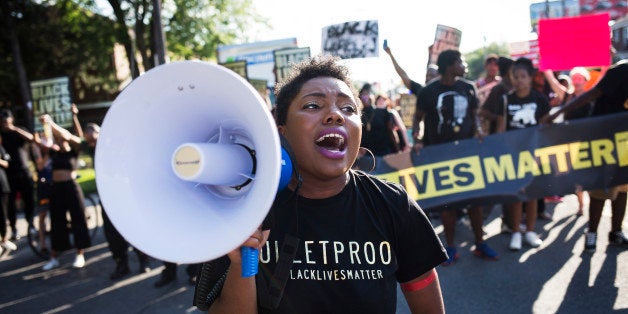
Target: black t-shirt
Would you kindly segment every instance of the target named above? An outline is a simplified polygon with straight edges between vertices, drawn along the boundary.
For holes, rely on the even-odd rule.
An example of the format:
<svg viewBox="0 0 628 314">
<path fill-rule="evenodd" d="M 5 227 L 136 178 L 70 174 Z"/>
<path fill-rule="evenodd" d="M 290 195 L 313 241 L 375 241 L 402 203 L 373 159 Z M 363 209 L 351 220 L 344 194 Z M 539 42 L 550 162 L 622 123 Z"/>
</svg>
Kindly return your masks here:
<svg viewBox="0 0 628 314">
<path fill-rule="evenodd" d="M 487 98 L 482 106 L 482 108 L 494 114 L 499 115 L 503 115 L 503 108 L 504 100 L 503 96 L 508 94 L 511 89 L 502 81 L 492 88 Z M 491 121 L 489 130 L 489 134 L 495 133 L 496 129 L 496 122 Z"/>
<path fill-rule="evenodd" d="M 16 132 L 11 131 L 7 132 L 2 131 L 4 132 L 0 132 L 0 136 L 2 136 L 2 144 L 5 148 L 7 152 L 11 157 L 11 160 L 9 164 L 9 168 L 7 170 L 7 174 L 10 175 L 22 172 L 29 172 L 29 168 L 27 163 L 28 159 L 28 153 L 27 142 Z"/>
<path fill-rule="evenodd" d="M 259 276 L 264 276 L 267 282 L 274 271 L 278 255 L 286 233 L 298 229 L 298 236 L 301 240 L 288 279 L 280 305 L 275 313 L 394 313 L 396 308 L 396 284 L 414 279 L 440 264 L 447 258 L 443 247 L 427 217 L 415 201 L 411 199 L 400 185 L 389 183 L 359 171 L 351 171 L 349 182 L 339 195 L 324 199 L 308 199 L 300 197 L 292 197 L 292 191 L 284 191 L 279 194 L 271 211 L 271 231 L 267 244 L 261 251 Z M 260 313 L 269 313 L 266 309 L 260 308 Z M 299 224 L 295 229 L 294 222 L 297 218 Z"/>
<path fill-rule="evenodd" d="M 478 106 L 478 100 L 475 86 L 469 81 L 462 79 L 458 79 L 452 86 L 444 85 L 438 80 L 434 81 L 422 89 L 418 95 L 417 106 L 417 110 L 424 111 L 424 123 L 425 127 L 423 141 L 423 145 L 431 145 L 470 138 L 474 136 L 477 127 L 475 119 Z"/>
<path fill-rule="evenodd" d="M 361 146 L 370 150 L 376 156 L 382 156 L 393 153 L 397 151 L 396 147 L 397 143 L 393 140 L 393 133 L 394 118 L 392 113 L 386 108 L 373 108 L 364 111 L 362 117 L 362 127 L 363 129 Z"/>
<path fill-rule="evenodd" d="M 526 97 L 522 98 L 518 97 L 514 91 L 508 94 L 507 98 L 506 113 L 506 129 L 508 130 L 521 129 L 532 126 L 537 125 L 539 120 L 551 110 L 550 106 L 547 98 L 542 94 L 533 89 L 532 89 Z"/>
<path fill-rule="evenodd" d="M 599 89 L 603 92 L 603 95 L 596 100 L 592 115 L 596 116 L 616 113 L 628 111 L 628 61 L 624 60 L 609 68 L 606 73 L 600 81 L 594 88 Z"/>
</svg>

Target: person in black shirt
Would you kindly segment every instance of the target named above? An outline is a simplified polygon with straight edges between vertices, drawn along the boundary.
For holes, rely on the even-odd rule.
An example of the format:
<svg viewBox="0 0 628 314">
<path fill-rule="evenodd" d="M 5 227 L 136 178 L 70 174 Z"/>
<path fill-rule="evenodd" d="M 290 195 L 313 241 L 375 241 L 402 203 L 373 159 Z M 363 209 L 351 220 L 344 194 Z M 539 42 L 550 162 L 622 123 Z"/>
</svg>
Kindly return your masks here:
<svg viewBox="0 0 628 314">
<path fill-rule="evenodd" d="M 28 153 L 28 144 L 33 141 L 33 135 L 28 131 L 20 127 L 14 125 L 14 118 L 12 112 L 7 109 L 3 109 L 0 113 L 1 124 L 0 129 L 0 136 L 2 136 L 3 145 L 11 158 L 8 169 L 6 171 L 11 190 L 8 202 L 8 217 L 12 233 L 12 239 L 17 240 L 20 236 L 17 231 L 16 226 L 16 202 L 17 194 L 20 193 L 24 206 L 24 212 L 28 227 L 29 232 L 36 232 L 33 225 L 34 205 L 34 183 L 31 172 L 28 165 L 29 154 Z"/>
<path fill-rule="evenodd" d="M 480 137 L 484 136 L 477 113 L 479 100 L 476 89 L 473 83 L 462 78 L 466 72 L 466 65 L 460 52 L 455 50 L 446 50 L 439 54 L 437 62 L 440 75 L 440 79 L 433 81 L 421 90 L 418 95 L 413 128 L 413 134 L 417 135 L 423 133 L 423 137 L 415 139 L 415 151 L 419 151 L 423 146 L 434 145 L 472 138 L 477 135 Z M 473 252 L 476 256 L 491 260 L 498 260 L 498 254 L 486 244 L 483 238 L 483 222 L 482 207 L 477 205 L 467 206 L 463 205 L 457 206 L 442 206 L 430 209 L 439 211 L 443 225 L 449 259 L 442 265 L 447 266 L 453 264 L 459 256 L 455 243 L 455 228 L 459 211 L 467 207 L 475 239 L 475 248 Z M 423 124 L 424 131 L 420 130 Z"/>
<path fill-rule="evenodd" d="M 229 253 L 230 267 L 220 295 L 211 306 L 210 312 L 241 313 L 247 312 L 274 313 L 328 313 L 332 312 L 373 313 L 395 313 L 396 291 L 398 281 L 411 310 L 438 313 L 445 312 L 435 267 L 446 259 L 446 254 L 426 215 L 401 185 L 386 182 L 363 172 L 350 169 L 358 154 L 361 136 L 360 108 L 357 94 L 348 75 L 348 69 L 340 63 L 340 59 L 328 55 L 314 57 L 294 65 L 290 76 L 277 86 L 276 122 L 280 133 L 292 147 L 299 176 L 294 176 L 287 189 L 279 193 L 271 209 L 268 226 L 271 230 L 258 230 L 242 245 L 260 249 L 260 270 L 256 277 L 241 277 L 241 258 L 239 248 Z M 277 308 L 271 309 L 262 306 L 264 299 L 256 297 L 257 291 L 269 281 L 277 266 L 276 253 L 290 233 L 299 239 L 283 295 Z"/>
</svg>

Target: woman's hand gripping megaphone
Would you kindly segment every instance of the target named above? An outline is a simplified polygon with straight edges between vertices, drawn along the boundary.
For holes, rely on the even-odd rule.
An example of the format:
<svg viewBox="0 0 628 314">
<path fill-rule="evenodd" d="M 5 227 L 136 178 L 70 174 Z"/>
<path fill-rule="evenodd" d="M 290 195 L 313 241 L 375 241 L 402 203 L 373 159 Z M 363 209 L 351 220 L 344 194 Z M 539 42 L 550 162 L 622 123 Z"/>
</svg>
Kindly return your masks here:
<svg viewBox="0 0 628 314">
<path fill-rule="evenodd" d="M 259 250 L 265 245 L 271 230 L 264 230 L 260 227 L 245 241 L 239 249 L 235 249 L 227 254 L 231 262 L 232 267 L 234 267 L 237 272 L 237 268 L 241 268 L 242 277 L 250 277 L 257 274 L 257 265 Z"/>
</svg>

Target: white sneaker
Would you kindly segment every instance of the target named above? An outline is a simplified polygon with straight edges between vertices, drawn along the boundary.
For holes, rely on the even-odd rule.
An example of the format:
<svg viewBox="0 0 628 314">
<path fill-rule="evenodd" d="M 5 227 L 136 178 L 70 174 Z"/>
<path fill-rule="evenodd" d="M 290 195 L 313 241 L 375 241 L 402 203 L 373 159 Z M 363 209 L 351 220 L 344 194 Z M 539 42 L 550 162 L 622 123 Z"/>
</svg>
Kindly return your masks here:
<svg viewBox="0 0 628 314">
<path fill-rule="evenodd" d="M 510 246 L 509 245 L 510 250 L 517 251 L 521 249 L 522 245 L 522 237 L 520 232 L 513 232 L 511 237 Z"/>
<path fill-rule="evenodd" d="M 536 232 L 532 231 L 529 231 L 525 233 L 525 240 L 527 244 L 534 248 L 536 248 L 540 246 L 543 242 L 538 236 Z"/>
<path fill-rule="evenodd" d="M 85 266 L 85 260 L 83 255 L 81 254 L 77 254 L 73 263 L 73 267 L 76 268 L 81 268 Z"/>
<path fill-rule="evenodd" d="M 10 251 L 14 251 L 17 250 L 17 246 L 12 242 L 7 240 L 7 241 L 0 243 L 0 247 L 4 248 L 5 249 Z"/>
<path fill-rule="evenodd" d="M 51 258 L 48 263 L 47 263 L 41 268 L 45 271 L 51 270 L 51 269 L 59 267 L 59 261 L 55 258 Z"/>
</svg>

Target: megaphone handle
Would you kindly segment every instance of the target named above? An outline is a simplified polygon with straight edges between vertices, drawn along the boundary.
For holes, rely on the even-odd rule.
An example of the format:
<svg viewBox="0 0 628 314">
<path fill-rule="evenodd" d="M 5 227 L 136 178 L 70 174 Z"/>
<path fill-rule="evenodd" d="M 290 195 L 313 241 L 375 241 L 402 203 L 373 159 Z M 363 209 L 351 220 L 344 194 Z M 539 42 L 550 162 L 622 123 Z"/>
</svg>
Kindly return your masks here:
<svg viewBox="0 0 628 314">
<path fill-rule="evenodd" d="M 258 271 L 258 261 L 259 263 L 258 254 L 258 249 L 244 246 L 241 247 L 242 265 L 242 277 L 248 277 L 255 276 Z"/>
</svg>

